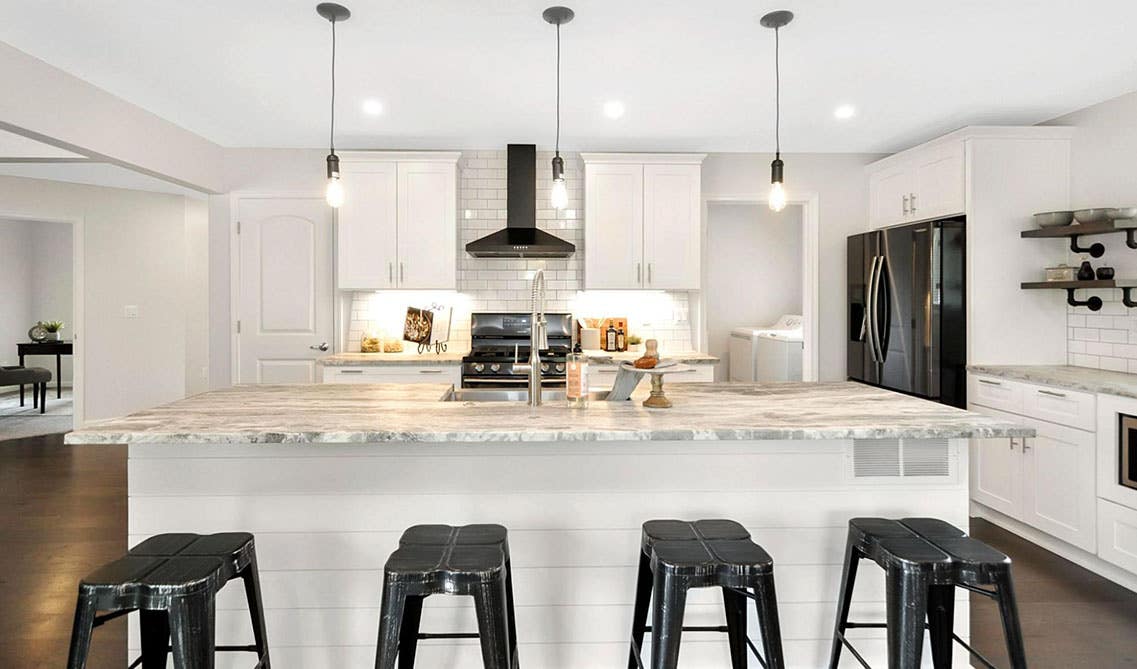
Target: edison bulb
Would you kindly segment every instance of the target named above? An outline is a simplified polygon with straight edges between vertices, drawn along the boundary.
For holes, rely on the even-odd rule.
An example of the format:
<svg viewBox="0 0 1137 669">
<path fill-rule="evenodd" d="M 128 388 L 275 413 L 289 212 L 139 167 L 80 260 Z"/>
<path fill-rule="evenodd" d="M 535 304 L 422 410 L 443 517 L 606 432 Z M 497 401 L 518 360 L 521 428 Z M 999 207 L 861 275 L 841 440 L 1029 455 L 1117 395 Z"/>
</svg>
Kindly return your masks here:
<svg viewBox="0 0 1137 669">
<path fill-rule="evenodd" d="M 328 178 L 326 190 L 326 198 L 327 204 L 334 208 L 338 208 L 344 203 L 344 190 L 342 182 L 339 177 Z"/>
<path fill-rule="evenodd" d="M 774 182 L 771 186 L 769 197 L 769 205 L 770 209 L 776 212 L 782 211 L 786 205 L 786 194 L 782 182 Z"/>
<path fill-rule="evenodd" d="M 554 209 L 560 210 L 565 208 L 568 203 L 568 195 L 564 178 L 554 180 L 550 196 L 551 204 Z"/>
</svg>

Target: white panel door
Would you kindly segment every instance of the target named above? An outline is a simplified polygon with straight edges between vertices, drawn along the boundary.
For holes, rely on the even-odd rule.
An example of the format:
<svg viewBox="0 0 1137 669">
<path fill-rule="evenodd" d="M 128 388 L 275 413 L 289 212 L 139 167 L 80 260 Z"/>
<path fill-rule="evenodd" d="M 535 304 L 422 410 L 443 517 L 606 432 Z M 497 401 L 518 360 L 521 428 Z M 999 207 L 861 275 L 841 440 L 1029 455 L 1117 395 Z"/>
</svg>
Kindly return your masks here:
<svg viewBox="0 0 1137 669">
<path fill-rule="evenodd" d="M 345 198 L 336 215 L 337 224 L 338 284 L 339 289 L 359 289 L 372 290 L 396 287 L 397 164 L 393 161 L 368 161 L 352 162 L 344 161 L 341 165 L 341 178 L 344 184 Z"/>
<path fill-rule="evenodd" d="M 586 164 L 585 203 L 585 289 L 638 289 L 644 285 L 643 231 L 644 225 L 644 167 L 639 164 L 599 164 Z"/>
<path fill-rule="evenodd" d="M 398 162 L 398 260 L 396 270 L 398 287 L 408 289 L 456 289 L 456 273 L 457 255 L 456 168 L 454 164 L 438 162 Z"/>
<path fill-rule="evenodd" d="M 870 174 L 869 182 L 870 212 L 870 227 L 877 228 L 889 226 L 909 220 L 908 199 L 914 188 L 914 179 L 908 164 L 903 164 Z"/>
<path fill-rule="evenodd" d="M 644 205 L 643 216 L 644 262 L 642 287 L 652 289 L 681 290 L 697 290 L 700 284 L 701 166 L 688 164 L 672 165 L 648 165 L 643 166 Z"/>
<path fill-rule="evenodd" d="M 239 246 L 239 272 L 240 298 L 238 308 L 240 331 L 238 338 L 238 383 L 313 383 L 318 381 L 315 360 L 326 353 L 309 347 L 332 341 L 331 233 L 332 211 L 321 198 L 240 198 L 237 208 L 240 223 Z"/>
<path fill-rule="evenodd" d="M 971 439 L 970 488 L 971 500 L 1018 519 L 1022 511 L 1023 469 L 1022 449 L 1023 439 L 998 438 L 994 439 Z M 1015 422 L 1021 418 L 971 405 L 970 410 Z"/>
<path fill-rule="evenodd" d="M 929 219 L 964 213 L 965 209 L 964 147 L 962 142 L 953 142 L 949 144 L 920 152 L 915 162 L 915 186 L 909 202 L 909 212 L 913 219 Z"/>
<path fill-rule="evenodd" d="M 1096 497 L 1095 488 L 1096 438 L 1092 433 L 1040 421 L 1026 419 L 1018 421 L 1036 428 L 1038 437 L 1026 439 L 1024 449 L 1024 480 L 1022 521 L 1067 542 L 1091 552 L 1096 551 Z"/>
</svg>

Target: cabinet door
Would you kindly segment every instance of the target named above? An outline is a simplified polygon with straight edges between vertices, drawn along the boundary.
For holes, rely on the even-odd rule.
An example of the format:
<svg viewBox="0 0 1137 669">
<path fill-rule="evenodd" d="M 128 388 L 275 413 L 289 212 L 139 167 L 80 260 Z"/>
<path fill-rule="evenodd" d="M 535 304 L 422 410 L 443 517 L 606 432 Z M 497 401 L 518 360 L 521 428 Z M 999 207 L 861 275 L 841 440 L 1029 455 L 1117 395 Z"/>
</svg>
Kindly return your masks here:
<svg viewBox="0 0 1137 669">
<path fill-rule="evenodd" d="M 914 164 L 915 184 L 912 198 L 909 203 L 911 218 L 920 220 L 935 218 L 964 213 L 965 206 L 964 148 L 962 142 L 952 142 L 951 144 L 918 152 Z"/>
<path fill-rule="evenodd" d="M 970 476 L 970 491 L 972 500 L 1005 514 L 1017 518 L 1022 514 L 1022 438 L 971 439 Z M 1001 419 L 1018 421 L 1019 417 L 1001 413 L 976 406 L 969 406 L 970 410 Z"/>
<path fill-rule="evenodd" d="M 643 166 L 644 202 L 644 250 L 643 287 L 653 289 L 678 290 L 697 290 L 700 284 L 701 218 L 701 166 L 688 164 L 672 165 L 649 165 Z"/>
<path fill-rule="evenodd" d="M 398 261 L 396 271 L 398 287 L 408 289 L 456 289 L 457 240 L 456 168 L 454 164 L 439 162 L 399 162 L 398 167 Z"/>
<path fill-rule="evenodd" d="M 870 213 L 870 227 L 875 228 L 884 227 L 904 222 L 910 219 L 907 201 L 914 189 L 914 180 L 908 164 L 901 164 L 871 174 L 869 179 Z"/>
<path fill-rule="evenodd" d="M 396 287 L 395 274 L 397 258 L 396 232 L 397 210 L 397 168 L 395 162 L 341 162 L 341 177 L 346 195 L 343 204 L 337 212 L 338 289 L 384 289 Z"/>
<path fill-rule="evenodd" d="M 1062 540 L 1091 552 L 1096 551 L 1095 437 L 1093 433 L 1035 420 L 1019 420 L 1037 429 L 1038 437 L 1026 439 L 1024 448 L 1023 509 L 1021 520 Z"/>
<path fill-rule="evenodd" d="M 584 280 L 586 289 L 638 289 L 644 285 L 643 242 L 644 215 L 643 211 L 644 189 L 644 170 L 641 164 L 600 164 L 586 164 L 585 203 L 585 273 Z"/>
</svg>

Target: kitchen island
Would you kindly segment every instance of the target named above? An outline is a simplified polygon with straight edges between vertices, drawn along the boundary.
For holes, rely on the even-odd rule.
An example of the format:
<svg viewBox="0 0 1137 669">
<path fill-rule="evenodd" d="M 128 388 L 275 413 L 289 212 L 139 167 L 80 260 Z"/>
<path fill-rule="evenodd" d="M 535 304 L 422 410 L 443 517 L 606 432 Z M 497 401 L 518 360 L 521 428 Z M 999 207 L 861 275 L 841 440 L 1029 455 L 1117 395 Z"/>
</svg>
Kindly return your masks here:
<svg viewBox="0 0 1137 669">
<path fill-rule="evenodd" d="M 256 534 L 274 668 L 373 667 L 382 566 L 403 529 L 415 523 L 498 522 L 509 528 L 516 587 L 521 666 L 528 668 L 617 667 L 625 664 L 641 522 L 651 518 L 731 517 L 743 523 L 774 558 L 783 638 L 789 666 L 823 667 L 830 643 L 846 523 L 851 516 L 933 516 L 967 527 L 967 439 L 1032 435 L 1030 430 L 1005 422 L 853 383 L 764 385 L 692 384 L 668 387 L 674 409 L 646 410 L 637 400 L 571 409 L 556 401 L 534 409 L 521 402 L 441 401 L 453 395 L 447 386 L 247 386 L 215 391 L 119 419 L 95 423 L 66 437 L 73 444 L 128 443 L 129 543 L 160 532 L 247 530 Z M 476 630 L 472 607 L 464 598 L 433 597 L 424 608 L 423 631 L 444 632 Z M 425 667 L 479 667 L 482 659 L 471 641 L 424 641 L 418 663 Z M 218 603 L 218 643 L 246 643 L 249 635 L 242 591 L 227 587 Z M 726 643 L 719 635 L 692 633 L 683 637 L 683 667 L 729 667 Z M 883 619 L 883 580 L 866 568 L 855 597 L 855 619 Z M 688 599 L 687 625 L 722 624 L 721 594 L 700 590 Z M 859 630 L 859 648 L 872 664 L 884 666 L 883 630 Z M 961 594 L 957 630 L 966 638 L 969 607 Z"/>
</svg>

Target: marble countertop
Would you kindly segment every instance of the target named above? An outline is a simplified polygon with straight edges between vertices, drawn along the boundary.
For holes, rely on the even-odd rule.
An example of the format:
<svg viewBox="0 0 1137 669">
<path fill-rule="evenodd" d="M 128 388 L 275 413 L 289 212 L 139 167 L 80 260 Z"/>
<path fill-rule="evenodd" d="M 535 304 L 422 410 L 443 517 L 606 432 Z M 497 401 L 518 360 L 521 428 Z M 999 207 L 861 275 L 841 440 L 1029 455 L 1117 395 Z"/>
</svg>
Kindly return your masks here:
<svg viewBox="0 0 1137 669">
<path fill-rule="evenodd" d="M 561 401 L 531 409 L 525 402 L 441 402 L 450 386 L 430 384 L 339 385 L 335 384 L 242 386 L 208 392 L 121 418 L 89 423 L 84 429 L 65 435 L 68 444 L 169 443 L 321 443 L 549 441 L 806 440 L 868 438 L 945 438 L 1033 436 L 1033 430 L 1016 424 L 859 384 L 846 382 L 825 384 L 678 384 L 667 388 L 674 409 L 647 409 L 639 403 L 648 388 L 643 383 L 629 402 L 593 402 L 585 409 L 570 409 Z"/>
<path fill-rule="evenodd" d="M 466 351 L 458 352 L 429 353 L 421 354 L 414 350 L 397 353 L 371 353 L 349 352 L 336 354 L 321 358 L 317 361 L 320 365 L 335 367 L 344 366 L 418 365 L 423 366 L 459 364 Z M 410 348 L 414 349 L 416 345 L 410 344 Z"/>
<path fill-rule="evenodd" d="M 967 370 L 973 373 L 1075 390 L 1133 398 L 1137 398 L 1137 374 L 1126 373 L 1065 365 L 1030 365 L 1010 366 L 988 365 L 970 365 Z"/>
<path fill-rule="evenodd" d="M 709 354 L 696 351 L 671 351 L 663 350 L 661 354 L 663 359 L 676 360 L 683 363 L 692 364 L 716 364 L 720 359 Z M 602 363 L 610 360 L 616 362 L 631 361 L 643 357 L 643 352 L 609 352 L 601 350 L 587 350 L 583 351 L 592 362 Z"/>
</svg>

